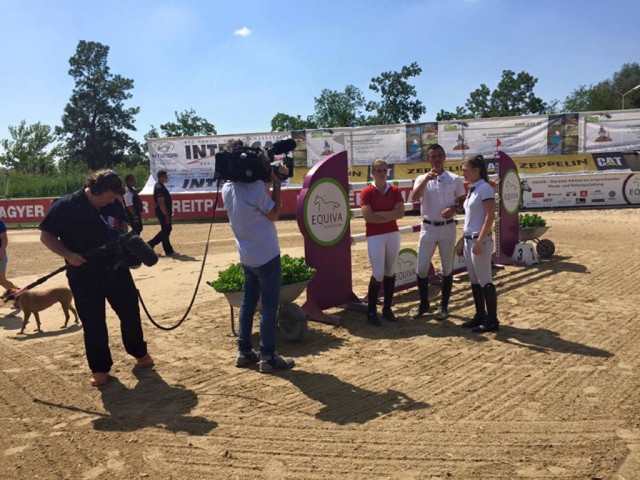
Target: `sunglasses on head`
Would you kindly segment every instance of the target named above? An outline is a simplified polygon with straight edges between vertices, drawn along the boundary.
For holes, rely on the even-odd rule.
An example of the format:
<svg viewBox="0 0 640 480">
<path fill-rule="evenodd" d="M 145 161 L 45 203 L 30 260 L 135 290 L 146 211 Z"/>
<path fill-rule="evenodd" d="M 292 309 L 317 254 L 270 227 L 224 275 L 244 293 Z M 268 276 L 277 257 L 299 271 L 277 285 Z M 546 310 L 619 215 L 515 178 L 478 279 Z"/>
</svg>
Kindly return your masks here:
<svg viewBox="0 0 640 480">
<path fill-rule="evenodd" d="M 388 170 L 386 169 L 374 169 L 373 172 L 376 173 L 387 173 Z"/>
</svg>

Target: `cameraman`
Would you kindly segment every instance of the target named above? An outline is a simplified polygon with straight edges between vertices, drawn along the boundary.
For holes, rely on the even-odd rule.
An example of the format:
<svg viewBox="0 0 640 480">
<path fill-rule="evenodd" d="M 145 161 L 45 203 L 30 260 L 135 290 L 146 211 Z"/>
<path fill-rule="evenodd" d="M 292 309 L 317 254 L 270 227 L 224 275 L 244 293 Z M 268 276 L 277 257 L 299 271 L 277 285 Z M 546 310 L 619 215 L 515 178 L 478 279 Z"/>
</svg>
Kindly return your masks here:
<svg viewBox="0 0 640 480">
<path fill-rule="evenodd" d="M 119 318 L 123 343 L 126 351 L 136 359 L 138 366 L 144 368 L 153 366 L 153 360 L 147 351 L 147 345 L 143 337 L 136 287 L 121 250 L 117 248 L 100 248 L 108 244 L 114 245 L 123 231 L 125 215 L 124 209 L 118 198 L 124 191 L 122 181 L 115 171 L 101 170 L 90 175 L 84 188 L 74 193 L 62 197 L 52 204 L 40 226 L 42 243 L 53 252 L 65 259 L 67 266 L 67 277 L 83 328 L 86 356 L 92 373 L 91 384 L 97 387 L 107 384 L 113 361 L 110 353 L 106 321 L 105 300 L 107 300 Z"/>
<path fill-rule="evenodd" d="M 278 220 L 282 204 L 281 199 L 281 181 L 272 170 L 269 182 L 258 180 L 254 182 L 228 182 L 223 186 L 222 195 L 237 245 L 244 275 L 243 298 L 239 316 L 238 353 L 236 366 L 242 368 L 250 367 L 259 361 L 259 372 L 265 373 L 292 368 L 295 364 L 294 360 L 281 357 L 276 352 L 275 340 L 277 311 L 279 303 L 281 276 L 281 261 L 277 232 L 274 222 Z M 260 320 L 260 354 L 254 351 L 251 339 L 254 313 L 259 298 L 262 304 Z M 289 170 L 284 166 L 280 166 L 277 172 L 285 176 Z M 271 183 L 273 196 L 267 195 Z"/>
</svg>

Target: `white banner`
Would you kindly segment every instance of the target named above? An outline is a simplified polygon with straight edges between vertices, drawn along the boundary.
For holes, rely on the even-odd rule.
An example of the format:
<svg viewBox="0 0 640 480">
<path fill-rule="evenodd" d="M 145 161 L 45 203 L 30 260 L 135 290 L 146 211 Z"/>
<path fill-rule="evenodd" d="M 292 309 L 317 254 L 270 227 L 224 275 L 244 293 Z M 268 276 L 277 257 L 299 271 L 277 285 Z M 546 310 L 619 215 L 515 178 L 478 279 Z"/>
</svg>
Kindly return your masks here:
<svg viewBox="0 0 640 480">
<path fill-rule="evenodd" d="M 594 113 L 580 114 L 580 130 L 582 137 L 582 151 L 593 152 L 621 151 L 637 149 L 640 144 L 640 111 L 636 110 L 615 111 L 600 113 Z"/>
<path fill-rule="evenodd" d="M 169 179 L 165 186 L 172 192 L 209 192 L 215 190 L 214 174 L 215 170 L 215 156 L 230 140 L 241 140 L 246 146 L 257 147 L 270 147 L 275 141 L 291 137 L 290 132 L 270 132 L 261 133 L 215 136 L 189 137 L 179 137 L 147 140 L 150 162 L 151 176 L 156 179 L 158 170 L 167 170 Z"/>
<path fill-rule="evenodd" d="M 389 125 L 380 127 L 360 127 L 352 129 L 351 146 L 351 155 L 352 153 L 351 165 L 370 165 L 374 159 L 381 158 L 385 160 L 389 164 L 406 163 L 407 159 L 406 150 L 406 128 L 404 125 L 394 126 Z"/>
<path fill-rule="evenodd" d="M 311 167 L 324 157 L 342 151 L 348 151 L 349 165 L 370 165 L 375 158 L 384 158 L 388 164 L 404 163 L 407 161 L 406 154 L 406 128 L 403 124 L 393 126 L 361 127 L 347 129 L 343 128 L 316 130 L 307 130 L 306 135 L 307 159 L 307 166 Z"/>
<path fill-rule="evenodd" d="M 512 156 L 524 156 L 545 155 L 547 151 L 547 132 L 548 116 L 528 116 L 526 117 L 519 117 L 495 119 L 472 119 L 460 121 L 438 122 L 438 141 L 443 147 L 448 157 L 453 158 L 479 154 L 486 156 L 494 154 L 496 147 Z"/>
<path fill-rule="evenodd" d="M 523 208 L 575 207 L 627 205 L 640 205 L 640 176 L 636 173 L 611 173 L 613 174 L 552 175 L 529 177 L 521 181 L 523 189 Z"/>
</svg>

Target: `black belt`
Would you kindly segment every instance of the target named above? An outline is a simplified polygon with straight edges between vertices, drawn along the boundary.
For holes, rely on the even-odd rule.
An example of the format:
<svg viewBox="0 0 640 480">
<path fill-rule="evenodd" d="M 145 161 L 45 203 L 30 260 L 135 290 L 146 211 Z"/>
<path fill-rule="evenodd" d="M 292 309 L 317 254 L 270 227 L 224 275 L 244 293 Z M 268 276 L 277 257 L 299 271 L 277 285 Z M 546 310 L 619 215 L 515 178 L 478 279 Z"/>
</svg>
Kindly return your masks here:
<svg viewBox="0 0 640 480">
<path fill-rule="evenodd" d="M 423 223 L 426 224 L 436 226 L 436 227 L 445 225 L 453 223 L 455 221 L 454 219 L 450 219 L 445 221 L 439 221 L 433 222 L 429 220 L 425 219 L 423 219 Z"/>
<path fill-rule="evenodd" d="M 477 240 L 479 237 L 479 235 L 465 235 L 463 236 L 465 240 Z M 488 236 L 486 237 L 489 239 L 492 237 Z"/>
</svg>

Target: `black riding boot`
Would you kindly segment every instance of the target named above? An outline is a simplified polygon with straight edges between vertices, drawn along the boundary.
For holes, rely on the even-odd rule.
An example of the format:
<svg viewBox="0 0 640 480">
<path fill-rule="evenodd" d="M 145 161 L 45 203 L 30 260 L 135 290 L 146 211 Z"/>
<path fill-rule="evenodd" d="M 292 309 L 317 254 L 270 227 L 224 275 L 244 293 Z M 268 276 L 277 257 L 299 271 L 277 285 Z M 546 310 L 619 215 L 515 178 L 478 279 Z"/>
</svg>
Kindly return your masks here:
<svg viewBox="0 0 640 480">
<path fill-rule="evenodd" d="M 435 315 L 435 319 L 440 320 L 444 320 L 449 317 L 448 308 L 449 300 L 451 295 L 453 282 L 453 275 L 449 275 L 442 278 L 441 301 L 438 313 Z"/>
<path fill-rule="evenodd" d="M 465 322 L 461 326 L 464 328 L 475 328 L 480 326 L 484 322 L 486 317 L 485 302 L 483 291 L 483 288 L 478 284 L 471 284 L 476 312 L 473 318 Z"/>
<path fill-rule="evenodd" d="M 395 275 L 393 276 L 384 276 L 383 281 L 383 286 L 384 300 L 382 314 L 385 319 L 390 322 L 396 322 L 397 320 L 391 309 L 393 299 L 395 283 Z"/>
<path fill-rule="evenodd" d="M 424 314 L 428 313 L 430 309 L 430 304 L 428 296 L 428 286 L 429 288 L 428 276 L 423 278 L 417 275 L 417 281 L 420 299 L 420 303 L 417 309 L 412 313 L 411 318 L 413 319 L 417 319 L 421 318 Z"/>
<path fill-rule="evenodd" d="M 368 305 L 367 318 L 368 322 L 374 325 L 380 326 L 381 322 L 377 314 L 377 303 L 381 284 L 372 276 L 370 279 L 368 290 Z"/>
<path fill-rule="evenodd" d="M 485 321 L 477 327 L 472 330 L 475 332 L 481 333 L 488 332 L 493 332 L 499 330 L 499 322 L 497 316 L 497 292 L 493 283 L 489 283 L 482 288 L 487 309 L 487 313 Z"/>
</svg>

